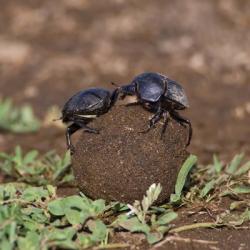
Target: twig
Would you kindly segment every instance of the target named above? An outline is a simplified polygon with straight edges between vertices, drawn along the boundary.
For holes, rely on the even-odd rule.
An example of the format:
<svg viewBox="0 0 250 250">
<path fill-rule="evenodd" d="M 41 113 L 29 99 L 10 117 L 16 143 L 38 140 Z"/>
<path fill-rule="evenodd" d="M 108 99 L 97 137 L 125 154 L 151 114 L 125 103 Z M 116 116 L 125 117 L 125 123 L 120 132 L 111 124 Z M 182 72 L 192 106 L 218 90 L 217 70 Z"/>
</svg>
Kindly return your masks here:
<svg viewBox="0 0 250 250">
<path fill-rule="evenodd" d="M 216 219 L 212 213 L 210 209 L 210 208 L 205 207 L 205 209 L 210 218 L 212 218 L 215 222 L 216 220 Z"/>
<path fill-rule="evenodd" d="M 218 242 L 216 241 L 211 241 L 195 239 L 179 237 L 180 236 L 170 236 L 166 238 L 164 238 L 166 239 L 162 241 L 154 246 L 151 250 L 155 250 L 161 247 L 166 243 L 172 241 L 179 241 L 187 243 L 191 243 L 206 244 L 218 244 Z"/>
<path fill-rule="evenodd" d="M 121 248 L 129 247 L 131 245 L 127 244 L 119 243 L 113 243 L 115 244 L 100 245 L 98 246 L 93 248 L 93 250 L 106 249 Z"/>
<path fill-rule="evenodd" d="M 169 232 L 170 233 L 178 233 L 183 231 L 192 230 L 190 229 L 205 228 L 214 228 L 222 225 L 218 224 L 217 224 L 213 222 L 206 222 L 204 223 L 196 223 L 188 225 L 181 226 L 176 228 L 171 229 Z"/>
</svg>

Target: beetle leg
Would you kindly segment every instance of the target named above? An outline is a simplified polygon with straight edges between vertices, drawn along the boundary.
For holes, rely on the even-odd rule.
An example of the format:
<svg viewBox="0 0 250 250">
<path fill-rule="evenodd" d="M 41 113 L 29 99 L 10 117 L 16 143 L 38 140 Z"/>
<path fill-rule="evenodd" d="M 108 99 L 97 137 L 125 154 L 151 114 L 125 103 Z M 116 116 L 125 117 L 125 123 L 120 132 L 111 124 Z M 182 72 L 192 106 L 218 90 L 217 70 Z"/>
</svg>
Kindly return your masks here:
<svg viewBox="0 0 250 250">
<path fill-rule="evenodd" d="M 126 107 L 137 106 L 138 106 L 139 102 L 133 102 L 125 104 Z"/>
<path fill-rule="evenodd" d="M 99 130 L 97 129 L 88 127 L 86 124 L 79 124 L 84 131 L 90 133 L 99 134 Z"/>
<path fill-rule="evenodd" d="M 162 107 L 161 109 L 161 105 L 160 104 L 157 108 L 157 110 L 155 114 L 153 116 L 149 121 L 149 124 L 147 129 L 143 131 L 141 131 L 141 133 L 145 133 L 149 132 L 150 129 L 161 119 L 163 112 Z"/>
<path fill-rule="evenodd" d="M 156 112 L 154 116 L 150 119 L 149 124 L 148 130 L 149 130 L 161 119 L 163 112 L 162 107 L 161 109 L 161 105 L 159 105 Z"/>
<path fill-rule="evenodd" d="M 187 146 L 189 145 L 192 137 L 192 126 L 190 120 L 181 116 L 180 114 L 174 111 L 173 110 L 170 114 L 172 117 L 181 123 L 182 126 L 184 122 L 186 124 L 189 126 L 189 134 L 188 141 L 186 145 Z"/>
<path fill-rule="evenodd" d="M 157 113 L 150 119 L 149 124 L 149 128 L 147 129 L 150 129 L 161 119 L 163 111 L 161 109 L 158 113 L 158 110 Z"/>
<path fill-rule="evenodd" d="M 77 125 L 79 124 L 74 123 L 72 124 L 71 125 L 67 127 L 66 132 L 66 136 L 67 148 L 70 149 L 71 153 L 71 155 L 74 151 L 74 146 L 73 146 L 70 138 L 72 134 L 76 132 L 77 130 L 81 129 L 81 126 Z"/>
<path fill-rule="evenodd" d="M 66 134 L 67 148 L 70 149 L 72 155 L 73 152 L 74 154 L 74 146 L 73 146 L 70 138 L 72 134 L 74 134 L 77 130 L 82 129 L 87 132 L 92 133 L 98 134 L 100 132 L 96 129 L 92 128 L 89 127 L 85 124 L 81 122 L 76 122 L 67 127 Z"/>
<path fill-rule="evenodd" d="M 164 121 L 161 133 L 161 139 L 162 139 L 167 127 L 168 121 L 169 120 L 169 116 L 168 111 L 164 111 L 163 113 Z"/>
</svg>

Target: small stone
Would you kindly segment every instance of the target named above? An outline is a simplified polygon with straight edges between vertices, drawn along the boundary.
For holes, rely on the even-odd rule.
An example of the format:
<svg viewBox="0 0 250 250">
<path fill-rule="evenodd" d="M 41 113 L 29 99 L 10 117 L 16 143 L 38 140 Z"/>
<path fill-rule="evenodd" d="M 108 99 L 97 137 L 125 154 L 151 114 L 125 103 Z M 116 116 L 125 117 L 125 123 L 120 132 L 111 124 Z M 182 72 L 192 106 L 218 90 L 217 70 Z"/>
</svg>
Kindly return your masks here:
<svg viewBox="0 0 250 250">
<path fill-rule="evenodd" d="M 139 105 L 127 106 L 120 106 L 116 105 L 106 114 L 99 117 L 89 124 L 90 127 L 101 129 L 99 134 L 94 134 L 83 132 L 75 147 L 75 152 L 72 157 L 73 166 L 73 170 L 79 187 L 82 192 L 91 198 L 96 199 L 102 198 L 108 201 L 117 201 L 127 203 L 132 203 L 136 200 L 141 200 L 152 183 L 161 183 L 163 189 L 157 202 L 159 204 L 167 200 L 173 192 L 177 176 L 181 166 L 189 154 L 186 150 L 186 145 L 188 138 L 188 128 L 181 125 L 174 120 L 170 119 L 165 133 L 161 141 L 160 136 L 162 126 L 162 122 L 157 123 L 156 126 L 147 133 L 139 133 L 147 128 L 148 122 L 152 114 Z"/>
</svg>

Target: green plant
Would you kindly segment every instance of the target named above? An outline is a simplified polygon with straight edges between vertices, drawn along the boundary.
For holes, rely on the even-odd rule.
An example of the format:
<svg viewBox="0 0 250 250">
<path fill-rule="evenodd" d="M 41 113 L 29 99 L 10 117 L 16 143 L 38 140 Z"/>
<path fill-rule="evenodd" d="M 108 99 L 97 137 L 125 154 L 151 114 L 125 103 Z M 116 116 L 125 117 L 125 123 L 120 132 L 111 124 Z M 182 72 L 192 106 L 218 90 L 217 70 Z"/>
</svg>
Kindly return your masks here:
<svg viewBox="0 0 250 250">
<path fill-rule="evenodd" d="M 20 249 L 50 249 L 54 247 L 72 249 L 76 249 L 88 247 L 99 242 L 104 241 L 108 234 L 108 230 L 105 224 L 98 218 L 106 210 L 105 202 L 102 200 L 91 201 L 87 197 L 75 195 L 64 198 L 58 198 L 56 195 L 56 190 L 53 186 L 41 187 L 35 187 L 27 186 L 24 188 L 16 188 L 14 184 L 0 185 L 0 249 L 13 249 L 17 246 Z"/>
<path fill-rule="evenodd" d="M 33 132 L 37 131 L 40 127 L 40 123 L 37 118 L 36 119 L 34 115 L 31 107 L 27 105 L 17 108 L 13 106 L 11 99 L 8 98 L 4 100 L 0 98 L 0 130 L 8 131 L 16 133 L 24 133 Z"/>
<path fill-rule="evenodd" d="M 38 151 L 34 150 L 27 152 L 29 153 L 24 154 L 19 146 L 17 146 L 13 154 L 0 153 L 0 170 L 6 175 L 20 182 L 24 182 L 32 184 L 40 185 L 53 184 L 59 185 L 73 180 L 73 177 L 70 166 L 71 164 L 70 154 L 68 151 L 62 158 L 54 152 L 49 152 L 40 157 Z"/>
<path fill-rule="evenodd" d="M 177 179 L 175 186 L 175 194 L 172 194 L 170 198 L 171 203 L 178 203 L 181 201 L 182 191 L 184 187 L 187 180 L 187 178 L 190 173 L 192 169 L 195 165 L 197 161 L 197 157 L 194 155 L 190 155 L 186 160 L 182 166 L 178 174 Z"/>
<path fill-rule="evenodd" d="M 165 233 L 169 231 L 171 227 L 169 223 L 178 217 L 177 213 L 173 212 L 172 210 L 168 209 L 160 208 L 162 209 L 156 209 L 152 208 L 153 203 L 156 201 L 162 189 L 161 185 L 152 184 L 147 191 L 145 196 L 144 196 L 142 201 L 135 201 L 133 205 L 128 205 L 130 211 L 129 213 L 120 215 L 117 219 L 113 224 L 114 225 L 122 228 L 127 230 L 131 232 L 141 232 L 145 234 L 147 239 L 150 244 L 156 243 L 162 239 Z"/>
<path fill-rule="evenodd" d="M 198 167 L 191 177 L 193 183 L 196 183 L 190 189 L 183 199 L 184 202 L 189 203 L 205 202 L 207 203 L 213 200 L 218 200 L 225 196 L 229 196 L 234 197 L 241 200 L 241 194 L 250 194 L 250 185 L 248 173 L 250 170 L 250 162 L 246 162 L 245 164 L 241 164 L 244 156 L 243 154 L 237 154 L 232 160 L 229 164 L 223 164 L 215 155 L 213 160 L 213 164 L 206 166 L 198 166 Z"/>
<path fill-rule="evenodd" d="M 50 185 L 44 187 L 24 186 L 20 186 L 10 183 L 11 184 L 0 185 L 0 249 L 14 249 L 16 245 L 20 249 L 49 249 L 53 247 L 72 249 L 86 248 L 98 244 L 107 244 L 108 236 L 111 231 L 118 227 L 122 227 L 127 230 L 133 232 L 137 231 L 146 233 L 148 241 L 152 243 L 159 241 L 170 228 L 169 223 L 177 217 L 176 213 L 167 210 L 157 216 L 155 210 L 147 211 L 148 220 L 141 223 L 136 215 L 130 216 L 123 213 L 111 224 L 107 224 L 106 217 L 117 213 L 116 203 L 106 205 L 103 199 L 92 201 L 82 194 L 59 198 L 56 194 L 56 188 Z M 150 198 L 152 194 L 152 186 L 144 199 Z"/>
<path fill-rule="evenodd" d="M 247 195 L 248 191 L 250 166 L 249 161 L 241 166 L 242 155 L 238 155 L 228 164 L 222 164 L 215 156 L 213 164 L 205 167 L 199 165 L 194 168 L 197 158 L 191 155 L 182 166 L 178 176 L 172 202 L 158 206 L 154 205 L 162 189 L 160 184 L 152 184 L 141 201 L 136 201 L 132 204 L 125 205 L 118 202 L 112 202 L 108 204 L 103 200 L 99 199 L 94 201 L 88 198 L 82 193 L 65 197 L 58 197 L 56 187 L 46 183 L 53 183 L 60 184 L 66 176 L 72 176 L 70 172 L 70 156 L 68 152 L 62 159 L 53 153 L 40 157 L 36 151 L 31 151 L 23 155 L 21 148 L 17 147 L 14 154 L 10 155 L 1 153 L 0 158 L 3 161 L 1 167 L 4 173 L 26 183 L 8 183 L 0 185 L 0 249 L 40 249 L 44 250 L 51 249 L 83 249 L 95 246 L 99 248 L 116 248 L 128 246 L 124 244 L 110 244 L 110 239 L 115 232 L 121 230 L 133 233 L 135 232 L 144 234 L 149 244 L 154 244 L 162 240 L 166 235 L 199 228 L 209 228 L 228 227 L 232 229 L 244 228 L 243 223 L 250 221 L 250 201 Z M 200 206 L 205 206 L 224 197 L 224 194 L 238 199 L 232 202 L 229 207 L 216 214 L 213 220 L 181 225 L 172 224 L 178 217 L 179 208 L 186 206 L 190 209 Z M 243 185 L 247 186 L 238 193 L 232 190 Z M 190 175 L 190 185 L 183 188 Z M 209 183 L 214 180 L 214 184 L 211 188 Z"/>
</svg>

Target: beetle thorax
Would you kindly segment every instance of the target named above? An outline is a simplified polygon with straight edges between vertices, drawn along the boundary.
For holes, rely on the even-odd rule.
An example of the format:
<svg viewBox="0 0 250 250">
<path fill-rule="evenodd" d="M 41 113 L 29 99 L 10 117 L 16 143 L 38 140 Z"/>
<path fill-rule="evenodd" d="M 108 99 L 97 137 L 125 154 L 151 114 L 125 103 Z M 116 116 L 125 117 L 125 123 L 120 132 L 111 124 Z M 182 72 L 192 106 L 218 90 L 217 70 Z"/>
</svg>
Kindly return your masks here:
<svg viewBox="0 0 250 250">
<path fill-rule="evenodd" d="M 139 100 L 140 99 L 141 101 L 150 102 L 155 102 L 159 101 L 160 97 L 164 94 L 164 85 L 158 82 L 148 81 L 141 81 L 136 83 L 136 94 Z"/>
</svg>

